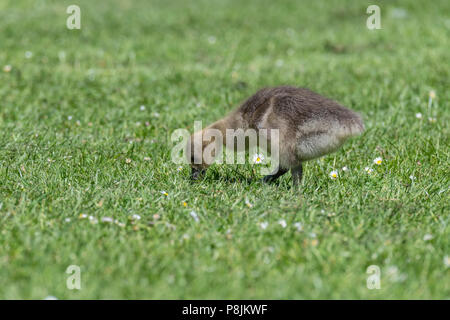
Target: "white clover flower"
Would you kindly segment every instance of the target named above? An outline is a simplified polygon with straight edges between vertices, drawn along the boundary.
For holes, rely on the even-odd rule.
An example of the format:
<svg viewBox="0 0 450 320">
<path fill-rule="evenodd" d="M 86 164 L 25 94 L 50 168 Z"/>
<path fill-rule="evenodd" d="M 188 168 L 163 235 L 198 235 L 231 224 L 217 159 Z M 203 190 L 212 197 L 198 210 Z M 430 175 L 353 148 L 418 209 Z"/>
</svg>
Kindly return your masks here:
<svg viewBox="0 0 450 320">
<path fill-rule="evenodd" d="M 145 105 L 141 105 L 140 108 L 141 111 L 144 111 L 146 109 Z"/>
<path fill-rule="evenodd" d="M 422 114 L 420 113 L 416 113 L 416 115 L 415 115 L 417 119 L 421 119 L 422 118 Z"/>
<path fill-rule="evenodd" d="M 349 168 L 346 166 L 345 166 L 341 169 L 345 172 L 349 171 Z"/>
<path fill-rule="evenodd" d="M 70 119 L 71 121 L 73 117 L 70 115 L 66 118 L 70 121 Z"/>
<path fill-rule="evenodd" d="M 373 160 L 374 164 L 381 165 L 381 164 L 383 160 L 381 157 L 378 157 Z"/>
<path fill-rule="evenodd" d="M 194 220 L 196 222 L 200 221 L 199 220 L 197 213 L 194 211 L 192 211 L 191 210 L 190 215 Z"/>
<path fill-rule="evenodd" d="M 141 216 L 137 214 L 133 214 L 131 217 L 131 219 L 136 220 L 140 220 L 141 218 Z"/>
<path fill-rule="evenodd" d="M 72 220 L 69 218 L 65 218 L 64 222 L 65 221 L 66 222 L 70 222 Z"/>
<path fill-rule="evenodd" d="M 129 158 L 128 158 L 124 161 L 128 164 L 129 164 L 133 161 Z"/>
<path fill-rule="evenodd" d="M 264 158 L 265 157 L 261 154 L 255 154 L 253 157 L 253 161 L 255 164 L 259 164 L 263 162 Z"/>
<path fill-rule="evenodd" d="M 294 226 L 299 232 L 303 230 L 303 226 L 300 222 L 296 222 L 294 225 Z"/>
<path fill-rule="evenodd" d="M 331 171 L 329 175 L 332 180 L 333 178 L 333 180 L 338 178 L 338 171 L 334 170 L 332 171 Z"/>
<path fill-rule="evenodd" d="M 101 220 L 102 222 L 111 223 L 114 221 L 113 218 L 109 217 L 102 217 Z"/>
<path fill-rule="evenodd" d="M 261 222 L 260 225 L 261 229 L 265 230 L 268 226 L 269 225 L 268 222 Z"/>
<path fill-rule="evenodd" d="M 423 238 L 424 241 L 428 241 L 434 238 L 433 237 L 431 234 L 425 234 Z"/>
<path fill-rule="evenodd" d="M 281 226 L 282 228 L 286 228 L 287 224 L 285 220 L 283 219 L 279 220 L 278 222 Z"/>
</svg>

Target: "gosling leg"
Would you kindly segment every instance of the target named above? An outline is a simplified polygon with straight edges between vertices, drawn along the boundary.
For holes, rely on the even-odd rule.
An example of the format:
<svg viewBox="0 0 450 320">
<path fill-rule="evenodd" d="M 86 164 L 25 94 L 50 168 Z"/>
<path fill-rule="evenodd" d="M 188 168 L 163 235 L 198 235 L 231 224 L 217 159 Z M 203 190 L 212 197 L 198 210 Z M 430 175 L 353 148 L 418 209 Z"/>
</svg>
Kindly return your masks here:
<svg viewBox="0 0 450 320">
<path fill-rule="evenodd" d="M 303 171 L 302 164 L 299 164 L 298 166 L 291 168 L 291 172 L 293 181 L 293 185 L 294 187 L 298 187 L 302 179 Z"/>
</svg>

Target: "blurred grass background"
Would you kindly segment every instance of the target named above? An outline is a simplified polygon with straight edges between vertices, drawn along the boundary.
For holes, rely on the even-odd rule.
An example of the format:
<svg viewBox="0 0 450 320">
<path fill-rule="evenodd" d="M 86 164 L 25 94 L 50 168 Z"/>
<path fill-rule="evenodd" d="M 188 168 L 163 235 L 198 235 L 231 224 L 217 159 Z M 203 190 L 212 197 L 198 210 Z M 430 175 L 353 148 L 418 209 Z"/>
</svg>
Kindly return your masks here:
<svg viewBox="0 0 450 320">
<path fill-rule="evenodd" d="M 0 269 L 0 298 L 43 298 L 50 295 L 62 298 L 275 298 L 449 298 L 449 178 L 449 108 L 448 104 L 450 5 L 448 1 L 255 1 L 62 1 L 0 0 Z M 362 113 L 368 130 L 334 154 L 307 164 L 301 194 L 291 192 L 289 174 L 282 178 L 279 186 L 231 183 L 221 178 L 236 175 L 228 166 L 214 166 L 204 181 L 191 186 L 186 167 L 180 173 L 170 159 L 170 133 L 177 128 L 192 128 L 194 120 L 203 120 L 205 124 L 220 118 L 260 87 L 285 84 L 307 87 Z M 65 269 L 73 263 L 82 269 L 82 290 L 67 290 Z M 366 8 L 372 4 L 380 5 L 382 30 L 366 29 Z M 381 290 L 366 289 L 366 268 L 373 264 L 381 266 Z M 67 7 L 73 3 L 81 7 L 81 30 L 66 29 Z M 97 219 L 110 216 L 126 226 L 78 219 L 82 213 Z M 352 169 L 335 181 L 329 179 L 328 173 L 345 165 Z M 385 159 L 370 177 L 364 170 L 378 155 Z M 252 169 L 237 167 L 242 176 L 254 175 Z M 189 214 L 192 209 L 201 217 L 197 224 Z M 429 91 L 437 93 L 429 107 Z M 270 223 L 266 231 L 260 228 L 261 221 Z M 138 222 L 130 220 L 134 213 L 142 217 Z M 285 229 L 278 224 L 280 219 L 288 221 Z M 302 232 L 293 225 L 302 222 Z"/>
</svg>

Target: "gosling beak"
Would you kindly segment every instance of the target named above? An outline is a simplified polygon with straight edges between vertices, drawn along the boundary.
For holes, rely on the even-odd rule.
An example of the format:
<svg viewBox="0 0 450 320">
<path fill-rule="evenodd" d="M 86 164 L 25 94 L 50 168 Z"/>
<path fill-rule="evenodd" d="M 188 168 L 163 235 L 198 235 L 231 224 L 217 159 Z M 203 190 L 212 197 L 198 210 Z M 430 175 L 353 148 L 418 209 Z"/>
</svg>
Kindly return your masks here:
<svg viewBox="0 0 450 320">
<path fill-rule="evenodd" d="M 191 175 L 191 180 L 197 180 L 204 175 L 206 170 L 202 169 L 200 169 L 192 168 Z"/>
</svg>

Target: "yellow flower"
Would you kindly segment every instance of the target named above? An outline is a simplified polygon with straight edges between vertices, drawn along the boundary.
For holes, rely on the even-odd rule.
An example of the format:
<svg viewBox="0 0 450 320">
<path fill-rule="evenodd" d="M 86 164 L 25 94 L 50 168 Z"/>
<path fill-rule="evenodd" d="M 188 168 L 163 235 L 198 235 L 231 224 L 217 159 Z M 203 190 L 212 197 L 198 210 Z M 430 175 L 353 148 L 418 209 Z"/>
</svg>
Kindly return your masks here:
<svg viewBox="0 0 450 320">
<path fill-rule="evenodd" d="M 329 173 L 331 179 L 336 179 L 338 177 L 338 173 L 335 169 L 334 171 L 331 171 L 330 174 Z"/>
<path fill-rule="evenodd" d="M 255 164 L 259 164 L 263 162 L 264 158 L 265 157 L 261 154 L 255 154 L 253 157 L 253 161 Z"/>
<path fill-rule="evenodd" d="M 183 206 L 186 207 L 187 207 L 187 202 L 183 202 Z"/>
</svg>

